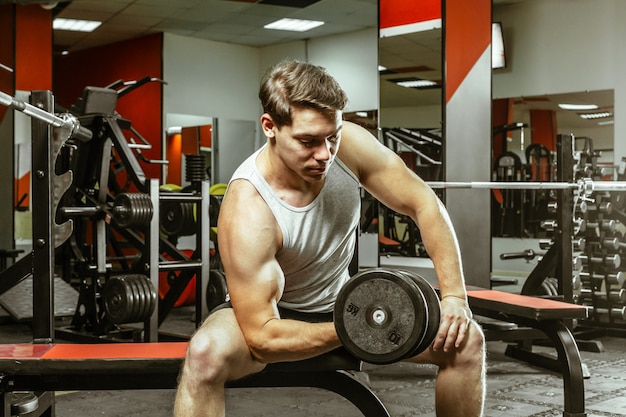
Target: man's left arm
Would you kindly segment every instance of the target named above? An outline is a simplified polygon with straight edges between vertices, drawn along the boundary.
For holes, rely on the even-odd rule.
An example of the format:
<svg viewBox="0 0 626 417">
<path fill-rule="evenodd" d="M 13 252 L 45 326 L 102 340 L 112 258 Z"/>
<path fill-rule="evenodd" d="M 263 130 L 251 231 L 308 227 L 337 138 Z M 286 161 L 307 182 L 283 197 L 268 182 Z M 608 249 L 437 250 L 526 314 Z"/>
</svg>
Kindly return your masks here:
<svg viewBox="0 0 626 417">
<path fill-rule="evenodd" d="M 345 123 L 342 134 L 342 140 L 338 156 L 356 173 L 365 189 L 381 202 L 394 211 L 410 216 L 418 227 L 425 247 L 434 264 L 442 299 L 442 317 L 440 327 L 432 348 L 448 350 L 461 345 L 466 337 L 472 315 L 467 303 L 467 297 L 459 247 L 455 232 L 447 212 L 440 200 L 428 185 L 405 165 L 399 156 L 382 144 L 365 129 L 350 123 Z"/>
</svg>

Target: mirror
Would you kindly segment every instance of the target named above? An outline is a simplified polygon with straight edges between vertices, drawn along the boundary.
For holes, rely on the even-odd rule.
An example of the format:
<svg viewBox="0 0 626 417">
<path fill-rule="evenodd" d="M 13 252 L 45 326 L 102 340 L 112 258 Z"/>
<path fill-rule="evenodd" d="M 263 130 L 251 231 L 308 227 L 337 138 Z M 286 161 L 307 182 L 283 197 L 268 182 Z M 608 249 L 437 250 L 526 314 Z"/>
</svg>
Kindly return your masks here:
<svg viewBox="0 0 626 417">
<path fill-rule="evenodd" d="M 494 152 L 493 181 L 555 181 L 556 146 L 553 142 L 557 134 L 573 134 L 576 139 L 574 143 L 575 151 L 593 150 L 595 162 L 601 172 L 590 173 L 590 175 L 607 179 L 615 179 L 613 143 L 613 90 L 597 90 L 556 94 L 498 99 L 494 100 L 494 124 L 503 119 L 496 114 L 504 107 L 509 107 L 507 124 L 494 126 Z M 540 221 L 549 217 L 546 206 L 550 197 L 548 192 L 536 190 L 502 190 L 500 194 L 493 193 L 495 201 L 492 207 L 492 237 L 543 238 L 546 232 L 540 228 Z M 595 109 L 584 110 L 583 105 L 596 105 Z M 561 108 L 564 104 L 574 106 L 572 110 Z"/>
<path fill-rule="evenodd" d="M 426 180 L 442 180 L 441 128 L 442 122 L 442 28 L 434 29 L 380 38 L 379 43 L 380 124 L 381 138 L 387 146 L 394 150 L 402 157 L 406 164 Z M 379 210 L 379 251 L 381 255 L 405 257 L 426 257 L 418 230 L 410 219 L 381 206 Z"/>
<path fill-rule="evenodd" d="M 614 100 L 614 90 L 603 90 L 498 99 L 494 100 L 494 121 L 496 117 L 497 107 L 503 103 L 511 107 L 509 122 L 521 125 L 521 128 L 494 133 L 494 150 L 499 146 L 513 158 L 525 173 L 520 175 L 510 172 L 515 177 L 526 177 L 525 180 L 533 180 L 542 179 L 554 173 L 554 151 L 547 154 L 543 165 L 539 159 L 535 164 L 529 163 L 527 155 L 535 133 L 534 115 L 542 114 L 550 116 L 557 134 L 572 134 L 577 138 L 574 142 L 575 152 L 591 148 L 596 156 L 595 164 L 601 171 L 595 173 L 605 179 L 616 179 L 613 150 L 614 144 L 613 112 Z M 540 258 L 500 260 L 500 255 L 504 253 L 521 253 L 529 249 L 539 251 L 540 241 L 550 235 L 541 228 L 541 219 L 551 218 L 547 211 L 547 202 L 552 199 L 547 190 L 502 190 L 501 199 L 492 198 L 492 283 L 504 291 L 519 292 L 523 281 L 539 263 Z M 577 105 L 594 104 L 598 106 L 596 110 L 567 110 L 560 108 L 558 104 L 572 104 Z M 602 117 L 585 119 L 580 115 L 607 113 Z M 496 172 L 499 155 L 494 153 L 494 176 L 499 176 Z M 542 167 L 542 171 L 537 178 L 537 167 Z M 498 132 L 498 126 L 494 126 L 494 132 Z M 535 123 L 543 124 L 541 120 Z"/>
</svg>

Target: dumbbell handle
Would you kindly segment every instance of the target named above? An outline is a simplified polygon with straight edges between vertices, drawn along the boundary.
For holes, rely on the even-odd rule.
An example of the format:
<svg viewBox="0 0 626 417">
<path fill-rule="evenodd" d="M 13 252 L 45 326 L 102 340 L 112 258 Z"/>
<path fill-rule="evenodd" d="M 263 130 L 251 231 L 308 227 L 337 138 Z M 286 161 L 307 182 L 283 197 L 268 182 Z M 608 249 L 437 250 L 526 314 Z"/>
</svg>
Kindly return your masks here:
<svg viewBox="0 0 626 417">
<path fill-rule="evenodd" d="M 578 251 L 584 251 L 586 246 L 586 239 L 584 238 L 573 238 L 572 241 L 574 249 Z M 541 239 L 539 242 L 539 246 L 541 250 L 548 250 L 554 243 L 554 241 L 550 239 Z"/>
<path fill-rule="evenodd" d="M 539 254 L 535 253 L 532 249 L 527 249 L 522 252 L 510 253 L 504 253 L 500 254 L 500 258 L 501 260 L 522 259 L 530 260 L 535 259 L 533 258 Z"/>
</svg>

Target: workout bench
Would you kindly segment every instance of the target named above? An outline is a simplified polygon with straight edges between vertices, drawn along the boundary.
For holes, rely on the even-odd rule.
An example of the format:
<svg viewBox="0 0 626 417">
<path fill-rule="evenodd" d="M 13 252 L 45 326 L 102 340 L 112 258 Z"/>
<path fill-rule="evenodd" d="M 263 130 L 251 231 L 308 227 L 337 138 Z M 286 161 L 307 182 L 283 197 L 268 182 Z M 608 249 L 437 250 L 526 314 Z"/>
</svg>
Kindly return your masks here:
<svg viewBox="0 0 626 417">
<path fill-rule="evenodd" d="M 4 397 L 4 406 L 0 417 L 11 416 L 11 392 L 32 391 L 41 393 L 38 414 L 28 414 L 34 417 L 41 415 L 53 417 L 54 413 L 54 397 L 50 395 L 50 391 L 83 390 L 169 389 L 177 387 L 177 379 L 188 342 L 163 342 L 157 343 L 69 344 L 0 344 L 0 390 Z M 507 355 L 562 373 L 564 382 L 564 417 L 585 417 L 583 370 L 579 352 L 571 332 L 565 324 L 565 320 L 582 319 L 587 316 L 587 309 L 583 306 L 557 301 L 490 290 L 468 289 L 469 304 L 475 314 L 527 327 L 531 332 L 520 329 L 499 331 L 486 329 L 487 340 L 518 340 L 518 346 L 508 345 Z M 228 388 L 259 387 L 316 387 L 337 393 L 352 403 L 367 417 L 389 417 L 389 413 L 374 392 L 349 372 L 362 370 L 362 363 L 341 348 L 324 355 L 298 362 L 271 364 L 262 372 L 228 384 Z M 557 359 L 533 352 L 529 343 L 540 338 L 541 332 L 550 339 L 558 355 Z"/>
<path fill-rule="evenodd" d="M 188 342 L 163 342 L 157 343 L 69 344 L 0 344 L 0 390 L 4 398 L 4 406 L 0 417 L 11 417 L 11 393 L 22 391 L 39 393 L 39 406 L 36 413 L 27 414 L 33 417 L 39 416 L 54 417 L 54 397 L 50 391 L 89 390 L 172 389 L 177 387 L 177 379 Z M 341 348 L 332 352 L 310 359 L 296 362 L 270 364 L 261 372 L 228 384 L 228 388 L 261 387 L 315 387 L 335 392 L 352 403 L 367 417 L 390 417 L 388 411 L 373 391 L 348 371 L 360 371 L 363 364 Z"/>
<path fill-rule="evenodd" d="M 522 326 L 528 329 L 518 328 L 510 330 L 492 330 L 486 328 L 485 333 L 487 340 L 517 341 L 516 345 L 507 346 L 506 355 L 561 373 L 564 385 L 564 417 L 585 417 L 584 377 L 580 354 L 573 335 L 565 323 L 567 320 L 583 319 L 587 317 L 588 312 L 585 306 L 548 299 L 483 289 L 468 289 L 469 304 L 474 314 Z M 547 336 L 557 353 L 557 358 L 532 351 L 532 341 L 540 339 Z"/>
</svg>

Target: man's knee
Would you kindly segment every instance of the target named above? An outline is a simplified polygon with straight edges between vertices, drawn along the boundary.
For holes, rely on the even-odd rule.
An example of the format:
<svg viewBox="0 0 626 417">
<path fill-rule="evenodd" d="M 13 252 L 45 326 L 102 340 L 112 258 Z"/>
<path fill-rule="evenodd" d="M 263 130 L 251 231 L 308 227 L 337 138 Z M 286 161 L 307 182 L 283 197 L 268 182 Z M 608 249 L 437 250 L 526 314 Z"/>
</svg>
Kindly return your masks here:
<svg viewBox="0 0 626 417">
<path fill-rule="evenodd" d="M 463 345 L 449 356 L 450 361 L 447 365 L 476 367 L 477 366 L 482 368 L 485 360 L 485 338 L 481 328 L 475 321 L 471 321 L 470 327 Z"/>
</svg>

